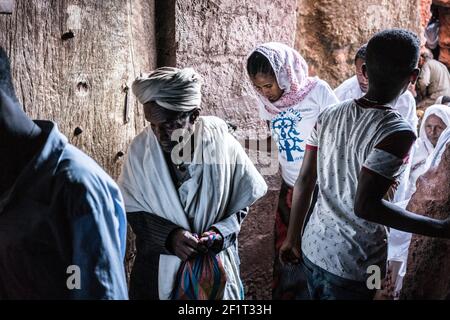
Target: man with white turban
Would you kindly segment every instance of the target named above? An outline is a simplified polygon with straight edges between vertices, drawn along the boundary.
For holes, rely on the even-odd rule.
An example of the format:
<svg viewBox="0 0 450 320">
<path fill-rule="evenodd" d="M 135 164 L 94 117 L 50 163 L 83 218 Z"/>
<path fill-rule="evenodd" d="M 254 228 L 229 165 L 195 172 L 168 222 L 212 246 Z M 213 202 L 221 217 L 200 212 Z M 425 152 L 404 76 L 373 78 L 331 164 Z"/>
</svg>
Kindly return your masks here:
<svg viewBox="0 0 450 320">
<path fill-rule="evenodd" d="M 137 78 L 132 85 L 133 92 L 144 107 L 145 117 L 151 124 L 131 142 L 119 181 L 125 203 L 129 222 L 136 235 L 137 254 L 131 275 L 130 299 L 243 299 L 243 291 L 239 273 L 239 259 L 237 247 L 237 238 L 241 223 L 247 214 L 249 206 L 265 194 L 267 187 L 263 179 L 251 162 L 238 142 L 228 131 L 227 124 L 220 118 L 200 116 L 201 90 L 201 77 L 191 68 L 182 69 L 163 67 L 146 76 Z M 218 275 L 223 286 L 215 282 L 206 285 L 207 290 L 199 284 L 209 273 L 205 272 L 191 277 L 187 286 L 185 281 L 179 281 L 180 275 L 189 263 L 205 256 L 211 257 L 218 268 L 202 269 L 213 273 L 222 270 Z M 207 292 L 209 287 L 213 288 L 213 293 Z M 192 275 L 197 271 L 192 267 Z"/>
<path fill-rule="evenodd" d="M 435 104 L 438 104 L 450 106 L 450 96 L 441 96 L 437 98 Z"/>
</svg>

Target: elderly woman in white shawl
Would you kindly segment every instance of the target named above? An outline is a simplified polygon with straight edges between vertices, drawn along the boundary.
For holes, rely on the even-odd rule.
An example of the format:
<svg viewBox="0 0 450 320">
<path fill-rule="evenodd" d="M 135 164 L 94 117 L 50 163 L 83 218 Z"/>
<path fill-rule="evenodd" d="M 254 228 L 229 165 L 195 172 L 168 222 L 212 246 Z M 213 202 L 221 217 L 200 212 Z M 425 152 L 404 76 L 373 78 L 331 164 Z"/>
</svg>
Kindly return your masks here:
<svg viewBox="0 0 450 320">
<path fill-rule="evenodd" d="M 450 106 L 436 104 L 426 109 L 419 132 L 419 136 L 411 152 L 412 162 L 409 174 L 409 178 L 403 196 L 403 200 L 396 204 L 405 209 L 411 197 L 416 190 L 416 182 L 419 176 L 426 172 L 430 165 L 431 158 L 438 141 L 442 135 L 443 131 L 450 125 Z M 403 279 L 406 273 L 406 267 L 410 242 L 412 234 L 391 228 L 389 236 L 388 259 L 392 275 L 396 280 L 392 284 L 394 293 L 398 298 L 402 285 Z"/>
<path fill-rule="evenodd" d="M 119 180 L 119 184 L 123 194 L 129 222 L 136 235 L 137 254 L 130 281 L 130 299 L 171 299 L 173 293 L 178 270 L 183 262 L 212 250 L 223 266 L 227 281 L 219 299 L 243 299 L 243 291 L 239 273 L 239 258 L 237 248 L 237 237 L 242 220 L 246 216 L 248 207 L 265 194 L 268 187 L 239 144 L 228 131 L 226 123 L 217 117 L 199 117 L 201 98 L 201 77 L 191 68 L 181 69 L 164 67 L 156 70 L 148 76 L 137 78 L 132 85 L 133 92 L 144 108 L 145 118 L 152 124 L 135 138 L 130 146 Z"/>
<path fill-rule="evenodd" d="M 409 178 L 409 183 L 408 198 L 410 198 L 416 189 L 416 181 L 418 177 L 426 171 L 426 165 L 427 159 L 433 151 L 441 134 L 450 124 L 450 108 L 446 105 L 440 105 L 436 104 L 426 109 L 419 132 L 419 137 L 416 142 L 412 154 L 413 155 L 412 160 L 411 170 Z"/>
</svg>

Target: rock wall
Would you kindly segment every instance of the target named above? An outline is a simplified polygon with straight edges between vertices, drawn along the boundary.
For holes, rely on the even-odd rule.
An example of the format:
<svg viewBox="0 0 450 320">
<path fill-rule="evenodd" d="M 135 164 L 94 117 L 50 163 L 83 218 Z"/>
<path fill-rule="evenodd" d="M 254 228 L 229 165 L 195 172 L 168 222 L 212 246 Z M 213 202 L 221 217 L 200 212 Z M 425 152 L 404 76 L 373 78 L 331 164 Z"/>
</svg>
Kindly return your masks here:
<svg viewBox="0 0 450 320">
<path fill-rule="evenodd" d="M 180 0 L 175 3 L 175 21 L 176 65 L 180 67 L 192 66 L 204 76 L 203 99 L 203 113 L 218 116 L 237 125 L 236 136 L 241 137 L 249 136 L 256 137 L 261 134 L 266 134 L 266 124 L 259 120 L 254 93 L 247 78 L 245 67 L 246 57 L 257 44 L 269 41 L 279 41 L 292 46 L 294 42 L 296 19 L 296 0 L 264 0 L 260 1 L 242 0 L 237 6 L 235 1 L 223 0 L 208 1 L 204 0 Z M 280 182 L 276 166 L 266 178 L 271 188 L 268 194 L 251 208 L 248 218 L 244 221 L 239 239 L 241 262 L 241 269 L 247 299 L 267 299 L 271 297 L 272 268 L 274 247 L 274 218 Z"/>
<path fill-rule="evenodd" d="M 343 81 L 354 74 L 353 59 L 356 52 L 361 45 L 367 42 L 374 33 L 386 28 L 399 27 L 410 29 L 418 33 L 420 32 L 420 0 L 401 0 L 397 1 L 381 0 L 298 0 L 298 11 L 297 30 L 295 46 L 303 55 L 309 64 L 312 71 L 320 77 L 327 81 L 333 88 L 337 86 Z"/>
<path fill-rule="evenodd" d="M 426 27 L 428 23 L 430 18 L 431 18 L 431 14 L 430 7 L 432 3 L 432 0 L 420 0 L 420 5 L 421 27 L 424 28 Z"/>
<path fill-rule="evenodd" d="M 402 292 L 402 299 L 450 299 L 450 240 L 426 237 L 417 235 L 413 235 L 409 251 L 407 273 L 404 280 Z M 439 166 L 434 169 L 430 170 L 419 178 L 417 184 L 417 189 L 406 209 L 432 218 L 443 219 L 449 216 L 450 212 L 450 145 L 448 145 L 441 159 Z"/>
<path fill-rule="evenodd" d="M 439 6 L 438 12 L 439 12 L 439 47 L 440 45 L 439 61 L 443 62 L 450 69 L 450 0 L 434 0 L 433 3 Z"/>
</svg>

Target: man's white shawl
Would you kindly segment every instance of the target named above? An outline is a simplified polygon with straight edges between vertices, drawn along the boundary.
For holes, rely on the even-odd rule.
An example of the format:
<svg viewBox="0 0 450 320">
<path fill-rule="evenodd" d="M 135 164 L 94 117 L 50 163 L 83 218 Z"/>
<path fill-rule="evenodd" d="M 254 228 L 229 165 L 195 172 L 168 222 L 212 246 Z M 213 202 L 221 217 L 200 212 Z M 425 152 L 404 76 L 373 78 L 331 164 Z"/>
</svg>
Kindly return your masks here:
<svg viewBox="0 0 450 320">
<path fill-rule="evenodd" d="M 236 139 L 229 132 L 225 121 L 215 117 L 200 117 L 197 123 L 194 136 L 200 138 L 201 143 L 196 143 L 193 158 L 188 168 L 191 177 L 176 190 L 161 148 L 150 126 L 135 138 L 130 146 L 119 180 L 119 185 L 123 194 L 127 212 L 143 211 L 155 214 L 170 221 L 191 232 L 199 234 L 209 229 L 212 225 L 249 206 L 266 193 L 267 185 Z M 158 281 L 159 299 L 169 299 L 181 261 L 176 255 L 160 255 Z M 232 251 L 228 248 L 219 254 L 228 278 L 223 299 L 239 299 L 241 295 L 239 268 Z"/>
</svg>

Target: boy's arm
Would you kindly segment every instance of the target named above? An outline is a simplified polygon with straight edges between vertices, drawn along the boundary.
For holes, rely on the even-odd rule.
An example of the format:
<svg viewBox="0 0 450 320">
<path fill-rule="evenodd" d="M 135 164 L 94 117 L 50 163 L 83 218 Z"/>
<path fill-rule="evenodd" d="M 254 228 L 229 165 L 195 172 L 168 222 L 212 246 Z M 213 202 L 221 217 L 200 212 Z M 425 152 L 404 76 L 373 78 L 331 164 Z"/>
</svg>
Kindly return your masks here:
<svg viewBox="0 0 450 320">
<path fill-rule="evenodd" d="M 310 206 L 312 197 L 317 179 L 317 147 L 307 145 L 307 147 L 299 176 L 296 181 L 294 188 L 292 205 L 287 235 L 286 239 L 280 249 L 279 258 L 282 263 L 298 263 L 300 258 L 300 236 L 303 222 Z"/>
<path fill-rule="evenodd" d="M 409 232 L 429 236 L 450 238 L 450 229 L 449 219 L 443 221 L 422 216 L 408 211 L 386 201 L 383 198 L 390 187 L 394 183 L 393 179 L 383 175 L 371 168 L 364 166 L 360 173 L 354 207 L 354 211 L 357 216 L 366 220 Z M 399 159 L 404 159 L 407 155 L 415 139 L 414 133 L 405 131 L 392 134 L 375 148 Z"/>
</svg>

